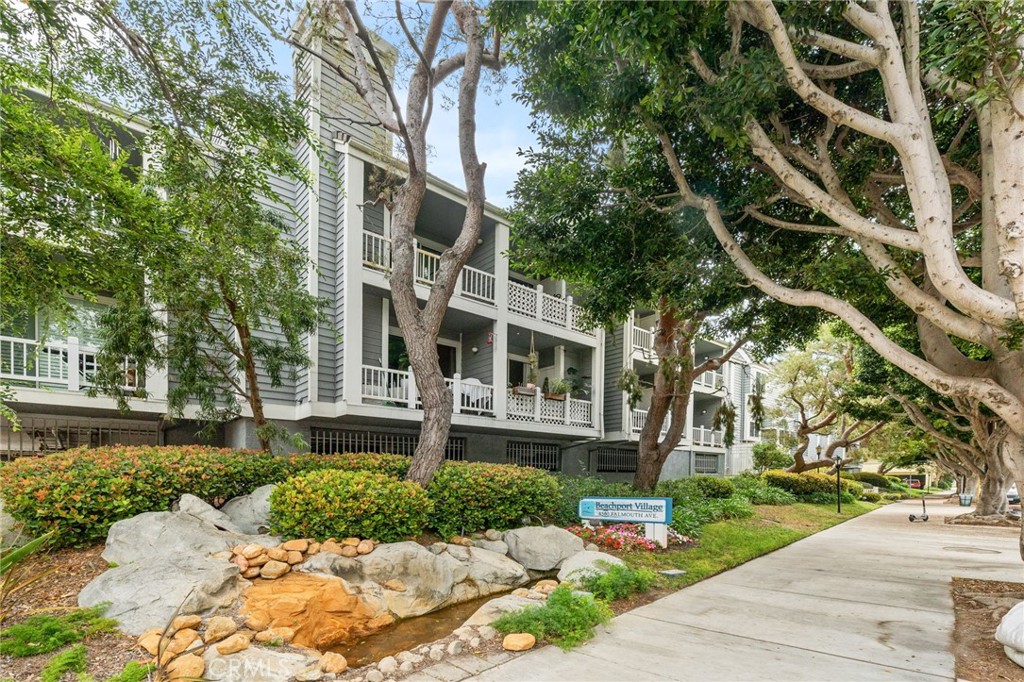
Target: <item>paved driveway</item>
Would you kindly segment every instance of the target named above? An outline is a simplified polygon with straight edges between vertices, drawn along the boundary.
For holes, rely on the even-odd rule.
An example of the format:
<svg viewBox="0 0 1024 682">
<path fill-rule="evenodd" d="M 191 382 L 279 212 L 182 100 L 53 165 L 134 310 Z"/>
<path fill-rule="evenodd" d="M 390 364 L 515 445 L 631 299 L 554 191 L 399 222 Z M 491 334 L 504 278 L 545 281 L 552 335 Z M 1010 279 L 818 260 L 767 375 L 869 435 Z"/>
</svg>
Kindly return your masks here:
<svg viewBox="0 0 1024 682">
<path fill-rule="evenodd" d="M 1024 581 L 1024 565 L 1017 551 L 1017 530 L 943 525 L 941 517 L 966 511 L 950 505 L 931 504 L 929 523 L 909 523 L 906 515 L 920 509 L 920 503 L 905 502 L 888 506 L 818 534 L 614 619 L 594 640 L 567 654 L 552 645 L 497 665 L 471 679 L 492 682 L 515 682 L 557 680 L 771 680 L 776 681 L 949 680 L 954 678 L 954 661 L 948 647 L 954 620 L 949 585 L 951 576 Z"/>
</svg>

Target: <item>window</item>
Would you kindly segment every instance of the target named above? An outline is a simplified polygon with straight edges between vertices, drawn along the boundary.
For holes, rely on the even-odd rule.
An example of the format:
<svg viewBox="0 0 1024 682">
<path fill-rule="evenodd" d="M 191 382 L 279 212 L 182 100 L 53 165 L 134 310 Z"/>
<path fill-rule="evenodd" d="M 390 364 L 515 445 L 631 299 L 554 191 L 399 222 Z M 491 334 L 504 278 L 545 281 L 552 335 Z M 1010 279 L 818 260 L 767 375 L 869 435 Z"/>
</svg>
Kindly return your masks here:
<svg viewBox="0 0 1024 682">
<path fill-rule="evenodd" d="M 508 441 L 507 446 L 507 463 L 523 466 L 529 466 L 552 471 L 560 471 L 560 450 L 559 445 L 518 441 Z"/>
<path fill-rule="evenodd" d="M 418 435 L 390 434 L 312 428 L 310 438 L 312 452 L 318 454 L 353 453 L 362 452 L 395 454 L 413 456 L 419 439 Z M 445 459 L 451 461 L 465 461 L 466 438 L 449 437 L 445 452 Z"/>
<path fill-rule="evenodd" d="M 720 456 L 712 454 L 694 454 L 694 463 L 693 474 L 717 474 L 719 471 L 718 461 Z"/>
<path fill-rule="evenodd" d="M 637 450 L 618 448 L 603 447 L 595 450 L 597 458 L 596 471 L 602 473 L 633 473 L 637 471 L 638 454 Z"/>
</svg>

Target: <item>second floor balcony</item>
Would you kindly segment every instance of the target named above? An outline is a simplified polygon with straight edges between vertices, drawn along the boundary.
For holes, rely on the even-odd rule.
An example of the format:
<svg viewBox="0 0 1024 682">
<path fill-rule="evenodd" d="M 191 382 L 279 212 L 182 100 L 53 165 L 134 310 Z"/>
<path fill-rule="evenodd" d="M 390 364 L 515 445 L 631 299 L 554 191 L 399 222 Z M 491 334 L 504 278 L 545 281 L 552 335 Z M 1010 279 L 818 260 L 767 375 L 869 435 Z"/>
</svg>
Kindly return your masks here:
<svg viewBox="0 0 1024 682">
<path fill-rule="evenodd" d="M 582 309 L 572 301 L 572 296 L 563 298 L 545 292 L 542 286 L 532 286 L 509 280 L 507 295 L 508 310 L 512 313 L 595 337 L 595 332 L 582 323 Z M 470 266 L 463 266 L 455 292 L 457 296 L 494 306 L 498 305 L 498 294 L 495 275 Z M 362 239 L 362 259 L 364 268 L 390 274 L 392 265 L 391 240 L 374 232 L 364 231 Z M 430 250 L 417 245 L 415 273 L 417 283 L 429 286 L 433 284 L 440 266 L 440 255 Z"/>
<path fill-rule="evenodd" d="M 75 392 L 91 387 L 99 368 L 98 349 L 79 343 L 79 339 L 74 336 L 42 342 L 35 340 L 0 335 L 0 379 L 21 387 L 63 390 Z M 123 362 L 124 380 L 123 390 L 133 392 L 144 386 L 144 377 L 134 361 L 126 358 Z"/>
</svg>

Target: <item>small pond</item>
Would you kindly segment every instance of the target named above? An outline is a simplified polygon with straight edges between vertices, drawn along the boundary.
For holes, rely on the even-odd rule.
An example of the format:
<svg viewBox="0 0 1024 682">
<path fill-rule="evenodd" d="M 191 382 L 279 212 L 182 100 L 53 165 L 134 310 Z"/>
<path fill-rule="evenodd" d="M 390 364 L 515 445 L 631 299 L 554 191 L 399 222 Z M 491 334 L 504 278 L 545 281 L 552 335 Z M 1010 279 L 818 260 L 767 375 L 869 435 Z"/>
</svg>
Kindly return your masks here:
<svg viewBox="0 0 1024 682">
<path fill-rule="evenodd" d="M 441 610 L 413 618 L 405 619 L 365 637 L 360 638 L 352 642 L 336 645 L 327 649 L 345 656 L 350 666 L 359 667 L 374 663 L 384 658 L 449 636 L 482 606 L 489 601 L 505 593 L 496 593 L 484 597 L 445 608 Z"/>
</svg>

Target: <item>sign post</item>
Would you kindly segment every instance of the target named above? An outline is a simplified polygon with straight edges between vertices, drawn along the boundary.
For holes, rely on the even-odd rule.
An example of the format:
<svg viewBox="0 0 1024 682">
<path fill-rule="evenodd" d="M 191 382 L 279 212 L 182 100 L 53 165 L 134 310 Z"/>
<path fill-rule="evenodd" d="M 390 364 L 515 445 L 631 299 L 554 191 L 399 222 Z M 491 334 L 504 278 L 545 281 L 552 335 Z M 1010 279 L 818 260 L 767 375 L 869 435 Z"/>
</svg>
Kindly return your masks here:
<svg viewBox="0 0 1024 682">
<path fill-rule="evenodd" d="M 645 537 L 654 540 L 660 547 L 667 547 L 667 524 L 672 520 L 672 498 L 582 498 L 579 503 L 579 515 L 582 519 L 606 522 L 645 523 Z"/>
</svg>

